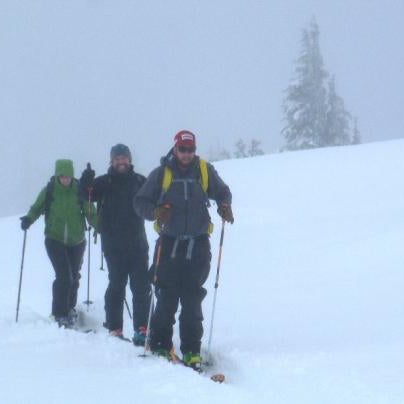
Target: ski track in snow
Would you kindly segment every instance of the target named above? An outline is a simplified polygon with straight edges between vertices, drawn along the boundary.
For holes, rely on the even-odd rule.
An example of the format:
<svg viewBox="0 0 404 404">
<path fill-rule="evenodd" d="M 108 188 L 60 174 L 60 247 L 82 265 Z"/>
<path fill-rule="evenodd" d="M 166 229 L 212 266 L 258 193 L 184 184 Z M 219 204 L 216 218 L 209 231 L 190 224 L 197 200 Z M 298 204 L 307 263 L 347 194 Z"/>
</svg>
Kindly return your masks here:
<svg viewBox="0 0 404 404">
<path fill-rule="evenodd" d="M 401 379 L 404 369 L 404 247 L 404 190 L 402 178 L 404 171 L 404 140 L 364 145 L 271 155 L 256 158 L 221 162 L 214 165 L 232 189 L 236 223 L 226 229 L 213 342 L 215 370 L 225 373 L 228 382 L 220 385 L 179 365 L 174 365 L 153 357 L 141 358 L 142 349 L 109 337 L 103 327 L 103 296 L 107 282 L 107 274 L 99 271 L 100 257 L 99 245 L 92 248 L 92 272 L 91 297 L 94 302 L 86 316 L 88 324 L 97 328 L 97 333 L 86 334 L 59 328 L 49 320 L 53 271 L 43 246 L 43 218 L 28 231 L 19 324 L 14 324 L 23 234 L 19 228 L 18 217 L 0 218 L 0 305 L 2 309 L 0 317 L 0 403 L 100 403 L 121 402 L 177 403 L 272 403 L 276 404 L 377 403 L 404 404 L 404 385 Z M 220 224 L 213 205 L 211 211 L 216 227 L 212 240 L 212 268 L 207 287 L 209 293 L 204 303 L 205 349 L 210 321 Z M 84 259 L 79 301 L 86 299 L 87 265 Z M 125 334 L 132 337 L 130 321 L 125 311 Z M 156 237 L 148 225 L 149 240 L 152 251 Z M 178 346 L 178 330 L 176 326 L 174 343 Z"/>
</svg>

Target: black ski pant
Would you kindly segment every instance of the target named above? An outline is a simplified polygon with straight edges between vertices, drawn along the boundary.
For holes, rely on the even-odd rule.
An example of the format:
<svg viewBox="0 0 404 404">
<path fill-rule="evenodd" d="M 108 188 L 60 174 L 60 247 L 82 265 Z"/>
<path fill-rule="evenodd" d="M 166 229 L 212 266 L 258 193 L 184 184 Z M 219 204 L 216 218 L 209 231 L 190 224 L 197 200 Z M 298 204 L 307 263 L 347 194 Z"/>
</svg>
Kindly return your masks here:
<svg viewBox="0 0 404 404">
<path fill-rule="evenodd" d="M 109 278 L 109 283 L 105 295 L 106 327 L 110 330 L 123 329 L 123 315 L 126 287 L 129 278 L 129 283 L 132 294 L 133 320 L 133 325 L 135 332 L 141 327 L 146 327 L 147 323 L 151 294 L 151 289 L 148 274 L 148 250 L 143 249 L 138 252 L 134 247 L 125 249 L 114 249 L 104 248 L 104 254 L 107 262 Z"/>
<path fill-rule="evenodd" d="M 160 237 L 161 247 L 161 253 L 160 262 L 157 268 L 157 278 L 156 289 L 157 305 L 152 317 L 151 330 L 151 350 L 162 349 L 171 350 L 172 346 L 173 327 L 179 303 L 181 303 L 181 310 L 179 318 L 179 323 L 181 344 L 180 348 L 182 353 L 200 353 L 201 341 L 203 334 L 203 324 L 202 302 L 207 293 L 203 286 L 209 275 L 211 256 L 209 236 L 195 238 L 191 256 L 189 259 L 189 240 L 179 241 L 175 249 L 175 238 L 164 236 Z"/>
<path fill-rule="evenodd" d="M 46 250 L 55 272 L 56 278 L 53 284 L 52 314 L 56 317 L 66 317 L 71 309 L 75 307 L 77 303 L 77 295 L 79 286 L 80 274 L 80 270 L 82 265 L 86 242 L 84 241 L 74 246 L 67 246 L 58 241 L 46 237 L 45 242 Z"/>
</svg>

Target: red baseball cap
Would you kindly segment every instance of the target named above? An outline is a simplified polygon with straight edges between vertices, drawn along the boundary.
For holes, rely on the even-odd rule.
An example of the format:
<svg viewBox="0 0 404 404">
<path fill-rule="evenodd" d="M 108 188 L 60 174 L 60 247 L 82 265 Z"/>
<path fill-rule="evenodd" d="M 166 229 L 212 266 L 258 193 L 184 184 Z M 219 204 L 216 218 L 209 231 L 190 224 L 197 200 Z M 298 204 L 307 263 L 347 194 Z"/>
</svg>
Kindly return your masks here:
<svg viewBox="0 0 404 404">
<path fill-rule="evenodd" d="M 191 146 L 196 147 L 196 139 L 195 135 L 191 132 L 186 130 L 182 130 L 175 135 L 174 140 L 174 145 L 175 147 L 180 146 Z"/>
</svg>

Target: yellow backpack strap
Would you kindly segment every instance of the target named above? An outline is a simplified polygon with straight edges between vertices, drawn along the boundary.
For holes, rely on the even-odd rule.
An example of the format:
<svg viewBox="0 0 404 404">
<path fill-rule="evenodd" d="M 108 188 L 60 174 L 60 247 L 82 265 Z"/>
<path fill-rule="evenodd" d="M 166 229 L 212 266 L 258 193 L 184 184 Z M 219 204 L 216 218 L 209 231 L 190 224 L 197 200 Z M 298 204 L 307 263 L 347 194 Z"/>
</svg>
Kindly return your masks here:
<svg viewBox="0 0 404 404">
<path fill-rule="evenodd" d="M 173 178 L 173 174 L 171 169 L 166 166 L 165 166 L 164 170 L 164 174 L 162 184 L 162 189 L 164 193 L 168 190 L 171 184 Z"/>
<path fill-rule="evenodd" d="M 207 193 L 209 184 L 209 181 L 208 168 L 206 160 L 200 159 L 199 163 L 200 167 L 201 176 L 200 181 L 202 188 L 203 189 L 205 193 Z M 208 230 L 208 235 L 210 235 L 213 233 L 214 227 L 213 223 L 209 223 Z"/>
<path fill-rule="evenodd" d="M 208 189 L 209 183 L 208 170 L 207 163 L 205 160 L 201 159 L 199 161 L 201 176 L 200 180 L 202 188 L 206 194 Z"/>
</svg>

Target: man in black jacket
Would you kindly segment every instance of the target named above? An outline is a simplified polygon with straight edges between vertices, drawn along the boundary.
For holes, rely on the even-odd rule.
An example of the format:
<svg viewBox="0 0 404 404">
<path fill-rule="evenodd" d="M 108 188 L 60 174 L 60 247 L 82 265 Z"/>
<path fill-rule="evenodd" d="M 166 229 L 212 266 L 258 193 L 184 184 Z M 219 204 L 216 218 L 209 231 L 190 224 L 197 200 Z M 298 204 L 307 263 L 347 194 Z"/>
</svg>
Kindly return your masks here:
<svg viewBox="0 0 404 404">
<path fill-rule="evenodd" d="M 198 369 L 201 361 L 200 352 L 203 327 L 202 302 L 207 293 L 203 286 L 209 275 L 211 256 L 209 236 L 212 229 L 208 208 L 210 199 L 216 200 L 218 211 L 224 220 L 234 223 L 231 207 L 231 194 L 229 188 L 221 179 L 212 165 L 195 155 L 196 146 L 194 134 L 188 131 L 181 131 L 174 137 L 175 145 L 166 157 L 162 159 L 161 166 L 152 171 L 146 182 L 137 194 L 134 202 L 136 213 L 148 220 L 155 220 L 160 236 L 161 254 L 156 276 L 157 304 L 151 323 L 151 350 L 156 354 L 168 357 L 172 347 L 173 326 L 179 302 L 181 303 L 180 326 L 181 350 L 185 364 Z"/>
<path fill-rule="evenodd" d="M 133 341 L 136 346 L 145 344 L 147 320 L 150 297 L 150 285 L 148 277 L 148 244 L 145 232 L 144 219 L 137 215 L 133 207 L 133 199 L 145 181 L 145 177 L 134 172 L 129 148 L 121 143 L 112 147 L 110 155 L 111 165 L 107 174 L 94 179 L 95 173 L 90 167 L 84 171 L 80 180 L 80 187 L 82 198 L 96 202 L 99 214 L 99 230 L 101 237 L 103 251 L 107 262 L 109 275 L 109 283 L 105 295 L 105 303 L 106 321 L 104 325 L 109 329 L 111 335 L 122 338 L 123 316 L 123 308 L 125 296 L 125 291 L 128 279 L 133 296 L 133 316 L 134 336 Z"/>
</svg>

